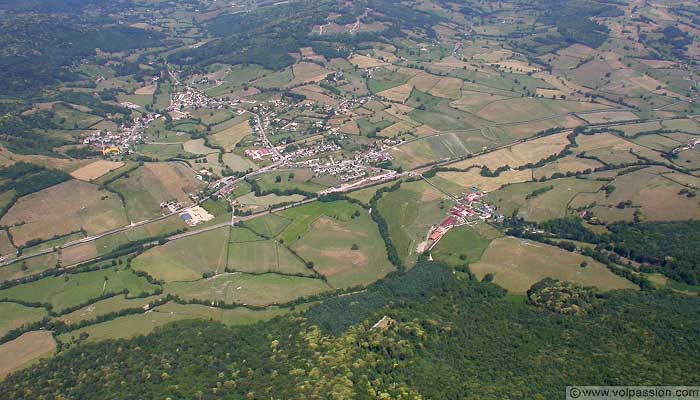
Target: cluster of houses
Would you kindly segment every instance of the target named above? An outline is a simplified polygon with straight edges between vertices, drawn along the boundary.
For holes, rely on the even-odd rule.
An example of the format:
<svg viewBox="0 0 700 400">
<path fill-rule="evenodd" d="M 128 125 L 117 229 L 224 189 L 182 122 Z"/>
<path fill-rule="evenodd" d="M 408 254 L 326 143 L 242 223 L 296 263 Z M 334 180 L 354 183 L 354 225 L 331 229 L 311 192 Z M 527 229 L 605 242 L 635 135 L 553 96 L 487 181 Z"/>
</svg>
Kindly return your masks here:
<svg viewBox="0 0 700 400">
<path fill-rule="evenodd" d="M 162 117 L 162 115 L 155 113 L 150 113 L 134 118 L 131 125 L 121 125 L 117 131 L 113 132 L 109 130 L 94 132 L 83 139 L 83 144 L 90 145 L 101 150 L 104 155 L 119 154 L 129 154 L 135 145 L 143 142 L 145 129 L 154 121 Z"/>
<path fill-rule="evenodd" d="M 683 151 L 693 149 L 699 144 L 700 144 L 700 138 L 692 138 L 685 146 L 681 146 L 676 148 L 672 151 L 672 153 L 677 154 Z"/>
<path fill-rule="evenodd" d="M 484 193 L 478 190 L 464 195 L 460 198 L 458 198 L 456 203 L 450 210 L 450 214 L 430 233 L 429 238 L 433 245 L 436 243 L 453 227 L 477 220 L 487 220 L 493 217 L 494 212 L 494 208 L 483 201 Z"/>
<path fill-rule="evenodd" d="M 160 203 L 160 208 L 163 210 L 168 210 L 169 213 L 174 213 L 181 209 L 183 207 L 181 203 L 180 203 L 176 200 L 171 200 L 169 201 L 165 201 Z"/>
</svg>

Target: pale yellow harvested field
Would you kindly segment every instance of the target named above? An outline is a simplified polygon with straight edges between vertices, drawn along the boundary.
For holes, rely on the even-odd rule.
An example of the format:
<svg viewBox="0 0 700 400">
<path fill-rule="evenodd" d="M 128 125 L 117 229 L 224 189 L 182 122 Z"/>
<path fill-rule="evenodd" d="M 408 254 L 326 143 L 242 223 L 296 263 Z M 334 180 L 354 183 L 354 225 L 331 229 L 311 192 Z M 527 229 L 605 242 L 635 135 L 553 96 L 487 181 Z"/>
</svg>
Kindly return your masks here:
<svg viewBox="0 0 700 400">
<path fill-rule="evenodd" d="M 667 162 L 659 153 L 644 147 L 628 141 L 609 133 L 602 133 L 589 136 L 587 135 L 578 135 L 577 141 L 578 146 L 577 151 L 591 153 L 602 159 L 609 158 L 616 163 L 622 162 L 621 156 L 627 155 L 627 158 L 636 159 L 630 152 L 660 162 Z"/>
<path fill-rule="evenodd" d="M 582 172 L 590 169 L 592 170 L 603 165 L 597 161 L 589 159 L 580 158 L 570 155 L 545 165 L 545 166 L 535 169 L 533 173 L 534 178 L 538 179 L 542 177 L 550 177 L 556 173 L 566 174 L 568 172 L 576 173 L 577 172 Z"/>
<path fill-rule="evenodd" d="M 555 97 L 558 98 L 561 96 L 566 94 L 566 93 L 558 89 L 551 89 L 537 88 L 536 91 L 536 95 L 538 96 L 542 96 L 546 98 L 551 98 Z"/>
<path fill-rule="evenodd" d="M 359 135 L 360 133 L 359 127 L 358 127 L 356 121 L 352 120 L 341 126 L 340 131 L 341 132 L 346 134 L 355 135 Z"/>
<path fill-rule="evenodd" d="M 524 294 L 535 283 L 547 277 L 567 281 L 575 282 L 585 286 L 594 286 L 604 291 L 619 289 L 638 289 L 638 287 L 627 280 L 614 274 L 599 262 L 579 254 L 565 251 L 556 247 L 511 237 L 504 237 L 493 240 L 482 256 L 479 262 L 470 265 L 470 270 L 481 280 L 488 272 L 494 275 L 494 283 L 513 293 Z M 582 261 L 587 261 L 588 266 L 584 268 L 580 267 Z"/>
<path fill-rule="evenodd" d="M 393 137 L 405 133 L 412 132 L 418 124 L 405 121 L 400 121 L 380 131 L 378 135 L 382 137 Z"/>
<path fill-rule="evenodd" d="M 451 167 L 463 169 L 475 166 L 485 166 L 493 170 L 505 165 L 515 168 L 530 163 L 535 163 L 554 154 L 560 153 L 569 143 L 567 136 L 569 132 L 564 131 L 560 133 L 533 140 L 510 147 L 458 162 L 449 166 Z"/>
<path fill-rule="evenodd" d="M 388 63 L 368 56 L 357 54 L 350 56 L 349 60 L 350 62 L 360 68 L 364 69 L 378 67 L 380 66 L 391 65 Z"/>
<path fill-rule="evenodd" d="M 425 92 L 428 92 L 443 78 L 421 71 L 409 80 L 408 83 L 414 86 L 418 90 Z"/>
<path fill-rule="evenodd" d="M 518 73 L 528 73 L 533 72 L 531 73 L 538 72 L 540 69 L 537 67 L 532 65 L 528 65 L 528 63 L 524 61 L 516 60 L 510 60 L 500 61 L 496 63 L 500 68 L 513 72 Z"/>
<path fill-rule="evenodd" d="M 508 50 L 495 50 L 493 51 L 479 54 L 474 57 L 481 60 L 482 60 L 488 63 L 496 63 L 510 58 L 514 54 Z"/>
<path fill-rule="evenodd" d="M 294 64 L 292 68 L 294 79 L 290 82 L 288 86 L 293 86 L 304 83 L 311 82 L 318 82 L 324 79 L 331 72 L 317 64 L 309 62 L 301 62 L 297 64 Z"/>
<path fill-rule="evenodd" d="M 448 77 L 444 77 L 437 82 L 429 92 L 433 96 L 450 99 L 459 99 L 461 96 L 461 90 L 463 81 L 461 79 Z"/>
<path fill-rule="evenodd" d="M 236 144 L 240 142 L 245 137 L 254 133 L 248 121 L 244 121 L 211 136 L 211 142 L 222 147 L 227 153 L 234 149 Z"/>
<path fill-rule="evenodd" d="M 574 44 L 566 48 L 559 50 L 557 53 L 561 55 L 569 56 L 579 58 L 581 59 L 586 58 L 595 53 L 595 49 L 581 44 Z"/>
<path fill-rule="evenodd" d="M 450 106 L 457 109 L 469 112 L 476 112 L 485 106 L 496 101 L 507 99 L 507 97 L 493 94 L 486 94 L 479 92 L 464 90 L 460 98 L 450 103 Z"/>
<path fill-rule="evenodd" d="M 11 372 L 21 368 L 42 357 L 50 354 L 56 349 L 56 343 L 50 331 L 34 331 L 28 332 L 13 340 L 0 345 L 0 380 Z"/>
<path fill-rule="evenodd" d="M 316 85 L 305 85 L 305 86 L 294 88 L 292 92 L 306 96 L 306 98 L 325 105 L 335 106 L 338 104 L 338 100 L 335 99 L 326 94 L 320 86 Z"/>
<path fill-rule="evenodd" d="M 134 94 L 139 95 L 152 95 L 155 93 L 156 89 L 156 85 L 151 85 L 141 87 L 135 90 Z"/>
<path fill-rule="evenodd" d="M 378 95 L 392 101 L 404 103 L 408 99 L 414 87 L 410 84 L 403 84 L 383 91 L 378 93 Z"/>
<path fill-rule="evenodd" d="M 414 129 L 414 133 L 419 136 L 425 136 L 432 135 L 437 133 L 437 131 L 431 127 L 427 125 L 422 125 L 420 126 L 419 126 Z"/>
<path fill-rule="evenodd" d="M 82 167 L 74 171 L 70 175 L 74 178 L 85 181 L 90 181 L 99 177 L 107 173 L 123 166 L 125 164 L 122 162 L 116 162 L 104 160 L 97 160 L 97 161 Z"/>
<path fill-rule="evenodd" d="M 639 119 L 637 115 L 629 111 L 602 111 L 602 112 L 586 114 L 579 114 L 579 117 L 585 120 L 590 123 L 601 123 L 618 122 L 634 120 Z"/>
<path fill-rule="evenodd" d="M 0 147 L 0 166 L 4 166 L 13 164 L 16 162 L 24 162 L 36 164 L 46 168 L 57 169 L 67 172 L 69 172 L 79 168 L 92 162 L 92 160 L 81 160 L 65 158 L 58 158 L 41 155 L 23 155 L 14 153 L 1 146 Z"/>
<path fill-rule="evenodd" d="M 60 250 L 60 260 L 62 265 L 65 266 L 76 264 L 93 258 L 98 255 L 97 248 L 94 240 L 92 241 Z"/>
<path fill-rule="evenodd" d="M 502 172 L 496 177 L 485 177 L 480 174 L 480 168 L 473 168 L 465 172 L 450 171 L 444 172 L 440 172 L 436 175 L 464 188 L 476 187 L 483 191 L 488 192 L 494 191 L 507 184 L 525 182 L 532 180 L 532 170 L 510 170 Z"/>
<path fill-rule="evenodd" d="M 20 198 L 17 202 L 0 221 L 1 224 L 12 226 L 11 233 L 16 244 L 21 245 L 32 239 L 49 239 L 55 235 L 62 235 L 84 229 L 90 234 L 94 234 L 128 224 L 124 208 L 118 196 L 111 192 L 102 190 L 96 185 L 77 180 L 71 180 Z"/>
</svg>

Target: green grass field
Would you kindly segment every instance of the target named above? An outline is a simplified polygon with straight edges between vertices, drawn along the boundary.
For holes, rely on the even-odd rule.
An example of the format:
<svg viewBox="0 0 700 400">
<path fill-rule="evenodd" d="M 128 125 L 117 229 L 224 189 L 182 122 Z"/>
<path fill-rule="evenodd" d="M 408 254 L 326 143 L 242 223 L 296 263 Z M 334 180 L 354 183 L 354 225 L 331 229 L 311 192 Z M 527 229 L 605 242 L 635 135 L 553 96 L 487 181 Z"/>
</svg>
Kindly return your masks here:
<svg viewBox="0 0 700 400">
<path fill-rule="evenodd" d="M 254 275 L 242 273 L 229 273 L 192 282 L 177 282 L 166 284 L 164 289 L 166 294 L 170 293 L 175 294 L 184 299 L 197 299 L 262 306 L 285 303 L 298 298 L 320 293 L 329 290 L 328 286 L 319 279 L 272 274 Z"/>
<path fill-rule="evenodd" d="M 120 267 L 115 267 L 96 271 L 73 274 L 67 274 L 55 277 L 48 277 L 32 282 L 15 286 L 4 290 L 0 290 L 0 298 L 29 302 L 47 303 L 51 305 L 54 311 L 60 311 L 66 308 L 80 304 L 108 293 L 120 293 L 125 290 L 134 295 L 138 295 L 154 291 L 157 287 L 149 283 L 143 278 L 137 276 L 131 270 Z"/>
<path fill-rule="evenodd" d="M 494 236 L 500 233 L 494 229 L 482 227 L 480 230 L 491 229 L 490 235 L 484 236 L 476 229 L 465 225 L 451 229 L 438 243 L 431 251 L 434 260 L 443 262 L 450 266 L 458 266 L 479 261 L 483 253 L 489 245 Z"/>
<path fill-rule="evenodd" d="M 4 336 L 7 332 L 33 322 L 39 321 L 48 315 L 48 312 L 43 308 L 27 307 L 19 304 L 8 302 L 0 302 L 0 337 Z"/>
<path fill-rule="evenodd" d="M 258 235 L 263 236 L 268 238 L 272 238 L 278 235 L 292 222 L 291 219 L 285 217 L 278 214 L 267 214 L 244 222 L 245 227 L 246 227 Z"/>
<path fill-rule="evenodd" d="M 180 239 L 152 248 L 135 258 L 132 262 L 132 266 L 135 270 L 145 272 L 157 279 L 163 280 L 167 282 L 180 281 L 190 281 L 200 279 L 206 273 L 222 273 L 226 267 L 228 228 L 224 227 Z"/>
<path fill-rule="evenodd" d="M 360 216 L 347 220 L 338 220 L 323 216 L 315 220 L 308 231 L 300 239 L 295 242 L 293 247 L 305 260 L 313 262 L 315 270 L 326 277 L 329 283 L 337 288 L 342 288 L 368 284 L 382 278 L 395 269 L 388 260 L 387 255 L 377 228 L 366 210 L 361 210 Z"/>
<path fill-rule="evenodd" d="M 256 181 L 262 191 L 277 190 L 283 191 L 296 189 L 308 192 L 317 192 L 326 188 L 327 187 L 311 181 L 313 175 L 310 170 L 306 169 L 301 170 L 280 172 L 278 171 L 261 175 Z M 280 182 L 276 182 L 279 175 Z"/>
<path fill-rule="evenodd" d="M 118 295 L 113 297 L 93 303 L 70 313 L 65 314 L 55 318 L 55 319 L 68 324 L 75 324 L 85 320 L 91 320 L 106 314 L 129 308 L 141 308 L 145 305 L 156 300 L 161 296 L 157 295 L 141 298 L 128 298 L 123 295 Z"/>
<path fill-rule="evenodd" d="M 335 202 L 314 202 L 282 211 L 280 215 L 293 221 L 284 230 L 281 234 L 280 238 L 288 245 L 292 244 L 303 236 L 310 228 L 312 223 L 319 217 L 323 215 L 342 221 L 348 221 L 354 212 L 359 210 L 359 206 L 343 201 L 337 201 Z"/>
<path fill-rule="evenodd" d="M 302 261 L 292 253 L 285 246 L 274 240 L 258 240 L 256 241 L 234 242 L 229 244 L 228 263 L 228 268 L 235 271 L 255 273 L 261 273 L 272 272 L 284 274 L 314 276 L 314 273 L 307 268 Z"/>
<path fill-rule="evenodd" d="M 523 294 L 535 283 L 546 277 L 575 282 L 587 286 L 595 286 L 602 290 L 627 289 L 639 289 L 629 281 L 610 272 L 604 265 L 582 255 L 565 251 L 556 247 L 511 237 L 504 237 L 493 240 L 482 256 L 480 261 L 470 265 L 470 269 L 480 280 L 487 274 L 493 274 L 494 278 L 493 282 L 513 293 Z M 584 269 L 580 265 L 584 260 L 589 264 Z"/>
<path fill-rule="evenodd" d="M 406 266 L 412 266 L 418 255 L 416 251 L 417 246 L 425 240 L 430 226 L 439 223 L 445 216 L 452 204 L 446 200 L 441 206 L 442 199 L 446 196 L 424 182 L 404 183 L 398 191 L 384 193 L 379 202 L 379 211 L 388 224 L 390 235 L 400 257 Z"/>
</svg>

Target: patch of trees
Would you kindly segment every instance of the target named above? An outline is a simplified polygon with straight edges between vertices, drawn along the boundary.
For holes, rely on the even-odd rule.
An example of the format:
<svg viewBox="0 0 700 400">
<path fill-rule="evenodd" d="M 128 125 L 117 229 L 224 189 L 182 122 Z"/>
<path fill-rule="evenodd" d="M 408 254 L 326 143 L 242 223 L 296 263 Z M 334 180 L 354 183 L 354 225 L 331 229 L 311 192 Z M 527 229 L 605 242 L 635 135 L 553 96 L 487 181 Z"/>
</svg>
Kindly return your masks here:
<svg viewBox="0 0 700 400">
<path fill-rule="evenodd" d="M 59 354 L 8 376 L 0 391 L 1 398 L 71 397 L 76 398 L 252 398 L 261 393 L 274 398 L 314 398 L 316 393 L 344 398 L 371 398 L 382 392 L 395 399 L 405 392 L 425 398 L 461 398 L 465 392 L 476 398 L 557 398 L 575 375 L 581 384 L 595 384 L 604 380 L 612 384 L 683 384 L 697 377 L 694 358 L 700 349 L 700 304 L 693 298 L 666 293 L 622 291 L 598 294 L 585 317 L 543 311 L 532 305 L 507 299 L 503 290 L 492 284 L 456 279 L 448 269 L 434 264 L 422 264 L 404 274 L 395 273 L 362 292 L 325 299 L 304 314 L 247 326 L 229 327 L 210 321 L 180 321 L 166 326 L 149 335 L 129 339 L 64 346 Z M 385 315 L 393 322 L 382 328 L 371 327 Z M 659 373 L 671 369 L 673 374 Z"/>
</svg>

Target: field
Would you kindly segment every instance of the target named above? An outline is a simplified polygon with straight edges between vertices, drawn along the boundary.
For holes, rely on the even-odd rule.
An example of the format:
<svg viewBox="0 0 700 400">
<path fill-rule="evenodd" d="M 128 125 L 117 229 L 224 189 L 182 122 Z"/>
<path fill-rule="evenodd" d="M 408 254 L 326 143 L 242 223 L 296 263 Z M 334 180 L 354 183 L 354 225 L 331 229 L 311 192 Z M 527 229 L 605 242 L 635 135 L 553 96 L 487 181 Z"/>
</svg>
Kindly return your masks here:
<svg viewBox="0 0 700 400">
<path fill-rule="evenodd" d="M 552 155 L 560 153 L 570 143 L 566 136 L 570 133 L 566 131 L 559 133 L 532 140 L 472 158 L 449 165 L 450 167 L 464 169 L 474 166 L 485 166 L 492 170 L 494 170 L 502 166 L 507 165 L 513 168 L 519 167 L 529 163 L 535 163 Z"/>
<path fill-rule="evenodd" d="M 628 173 L 617 177 L 610 183 L 615 189 L 608 195 L 602 192 L 585 202 L 589 204 L 597 203 L 592 209 L 593 215 L 606 222 L 612 222 L 622 220 L 631 220 L 634 212 L 639 211 L 645 220 L 654 221 L 665 221 L 695 219 L 700 218 L 700 204 L 693 198 L 678 193 L 686 187 L 669 178 L 670 170 L 662 167 L 650 167 L 641 170 Z M 627 201 L 631 202 L 631 206 L 618 207 L 618 205 Z M 672 175 L 678 176 L 680 180 L 683 175 L 677 172 Z M 581 206 L 576 200 L 575 205 Z"/>
<path fill-rule="evenodd" d="M 191 282 L 176 282 L 165 285 L 165 294 L 171 293 L 179 296 L 184 299 L 200 299 L 218 302 L 246 304 L 254 306 L 265 306 L 285 303 L 300 297 L 308 296 L 330 290 L 320 279 L 272 274 L 253 275 L 235 272 L 215 276 L 207 279 Z"/>
<path fill-rule="evenodd" d="M 135 270 L 145 272 L 155 278 L 166 282 L 183 281 L 189 281 L 201 279 L 204 273 L 222 273 L 226 267 L 227 259 L 227 243 L 228 228 L 224 227 L 199 234 L 179 239 L 150 249 L 133 260 L 132 266 Z"/>
<path fill-rule="evenodd" d="M 82 321 L 95 319 L 103 315 L 118 311 L 123 309 L 134 308 L 140 308 L 158 299 L 160 296 L 157 295 L 143 298 L 128 298 L 123 295 L 118 295 L 91 304 L 70 313 L 54 318 L 67 324 L 75 324 Z"/>
<path fill-rule="evenodd" d="M 4 299 L 49 304 L 53 310 L 58 312 L 67 308 L 84 303 L 101 295 L 111 293 L 120 293 L 125 290 L 132 296 L 136 296 L 155 290 L 155 286 L 149 283 L 143 278 L 136 276 L 131 270 L 115 267 L 109 269 L 57 276 L 46 277 L 33 282 L 22 284 L 0 291 L 0 299 Z"/>
<path fill-rule="evenodd" d="M 245 240 L 251 238 L 237 238 L 229 244 L 228 265 L 228 269 L 241 272 L 260 273 L 274 272 L 275 273 L 295 275 L 315 276 L 313 272 L 308 269 L 301 260 L 280 243 L 274 240 L 262 240 L 258 236 L 256 240 Z"/>
<path fill-rule="evenodd" d="M 231 127 L 225 129 L 211 136 L 211 142 L 214 144 L 223 148 L 225 152 L 231 152 L 240 141 L 247 136 L 251 135 L 253 131 L 248 121 L 246 120 Z"/>
<path fill-rule="evenodd" d="M 228 325 L 245 325 L 267 320 L 288 313 L 289 309 L 270 307 L 263 310 L 252 310 L 241 307 L 230 309 L 223 309 L 195 304 L 183 305 L 171 302 L 158 307 L 154 311 L 143 314 L 130 315 L 117 318 L 113 320 L 93 325 L 59 336 L 58 341 L 63 342 L 69 342 L 84 333 L 88 335 L 88 342 L 110 339 L 120 339 L 149 334 L 156 328 L 175 321 L 189 319 L 204 319 L 218 321 Z"/>
<path fill-rule="evenodd" d="M 123 195 L 126 204 L 129 217 L 132 222 L 141 221 L 161 215 L 160 202 L 175 200 L 184 205 L 191 205 L 189 194 L 204 188 L 205 184 L 195 178 L 195 173 L 183 164 L 175 162 L 168 163 L 148 163 L 132 172 L 127 177 L 121 178 L 111 184 L 111 188 Z"/>
<path fill-rule="evenodd" d="M 510 185 L 488 195 L 487 202 L 496 206 L 498 213 L 509 216 L 514 214 L 528 221 L 542 222 L 550 219 L 567 217 L 569 203 L 580 193 L 597 193 L 605 182 L 572 178 L 564 178 L 541 182 L 530 182 Z M 542 194 L 532 195 L 538 190 L 544 190 Z"/>
<path fill-rule="evenodd" d="M 261 216 L 245 222 L 245 226 L 257 234 L 268 238 L 272 238 L 278 235 L 291 223 L 290 219 L 281 216 L 277 214 L 266 214 L 268 215 Z"/>
<path fill-rule="evenodd" d="M 479 223 L 474 226 L 464 225 L 450 229 L 446 235 L 434 246 L 430 252 L 434 260 L 445 263 L 450 266 L 460 266 L 469 263 L 474 263 L 480 260 L 482 255 L 493 239 L 503 235 L 497 230 L 484 223 Z"/>
<path fill-rule="evenodd" d="M 444 216 L 447 208 L 451 207 L 451 202 L 445 200 L 447 196 L 432 187 L 425 182 L 403 183 L 398 191 L 384 193 L 379 202 L 379 211 L 388 224 L 390 235 L 401 259 L 406 266 L 411 266 L 418 256 L 416 248 L 424 241 L 431 226 L 440 222 Z"/>
<path fill-rule="evenodd" d="M 4 344 L 0 345 L 0 380 L 13 371 L 26 366 L 39 359 L 50 355 L 56 347 L 56 343 L 50 331 L 35 331 L 28 332 L 17 338 Z"/>
<path fill-rule="evenodd" d="M 342 288 L 368 284 L 382 278 L 394 269 L 388 260 L 381 236 L 373 222 L 365 211 L 360 216 L 347 221 L 338 220 L 323 216 L 315 220 L 306 234 L 294 244 L 293 249 L 306 260 L 314 263 L 314 269 L 326 277 L 328 282 L 335 288 Z"/>
<path fill-rule="evenodd" d="M 46 310 L 42 308 L 28 307 L 20 304 L 8 302 L 0 302 L 0 337 L 4 336 L 7 332 L 20 327 L 24 324 L 27 324 L 38 321 L 47 316 Z"/>
<path fill-rule="evenodd" d="M 532 170 L 509 170 L 502 172 L 497 177 L 486 177 L 482 175 L 479 168 L 472 168 L 465 172 L 454 171 L 440 172 L 436 175 L 436 179 L 430 179 L 433 183 L 442 188 L 441 180 L 447 182 L 451 186 L 458 185 L 460 193 L 461 192 L 473 187 L 485 192 L 492 192 L 506 185 L 516 183 L 532 181 Z M 451 194 L 460 194 L 456 193 L 451 191 Z"/>
<path fill-rule="evenodd" d="M 70 173 L 76 179 L 87 181 L 91 181 L 100 177 L 109 172 L 119 168 L 125 164 L 122 162 L 116 162 L 104 160 L 97 160 L 92 163 L 82 167 Z"/>
<path fill-rule="evenodd" d="M 71 180 L 20 198 L 17 202 L 0 221 L 4 225 L 19 225 L 10 228 L 15 244 L 21 245 L 32 239 L 49 239 L 56 235 L 63 235 L 84 229 L 89 235 L 129 224 L 119 197 L 115 194 L 107 191 L 103 191 L 96 185 L 76 180 Z"/>
<path fill-rule="evenodd" d="M 283 191 L 287 190 L 298 189 L 307 192 L 317 192 L 326 188 L 326 186 L 317 183 L 313 180 L 313 172 L 309 169 L 298 169 L 289 171 L 281 170 L 260 175 L 256 179 L 257 184 L 259 185 L 262 191 L 277 190 Z M 280 181 L 276 182 L 279 175 Z"/>
<path fill-rule="evenodd" d="M 343 201 L 329 203 L 315 202 L 282 211 L 279 215 L 291 221 L 278 236 L 286 245 L 291 246 L 304 235 L 308 232 L 315 220 L 321 216 L 327 216 L 342 221 L 348 221 L 359 207 Z"/>
<path fill-rule="evenodd" d="M 595 286 L 604 291 L 619 289 L 633 289 L 637 287 L 623 278 L 613 274 L 601 264 L 589 258 L 554 247 L 539 243 L 508 237 L 493 240 L 482 256 L 479 262 L 470 265 L 470 269 L 480 280 L 487 274 L 493 274 L 494 278 L 493 282 L 513 293 L 523 294 L 535 283 L 546 277 L 574 282 L 587 286 Z M 584 268 L 579 266 L 584 260 L 589 264 Z"/>
</svg>

